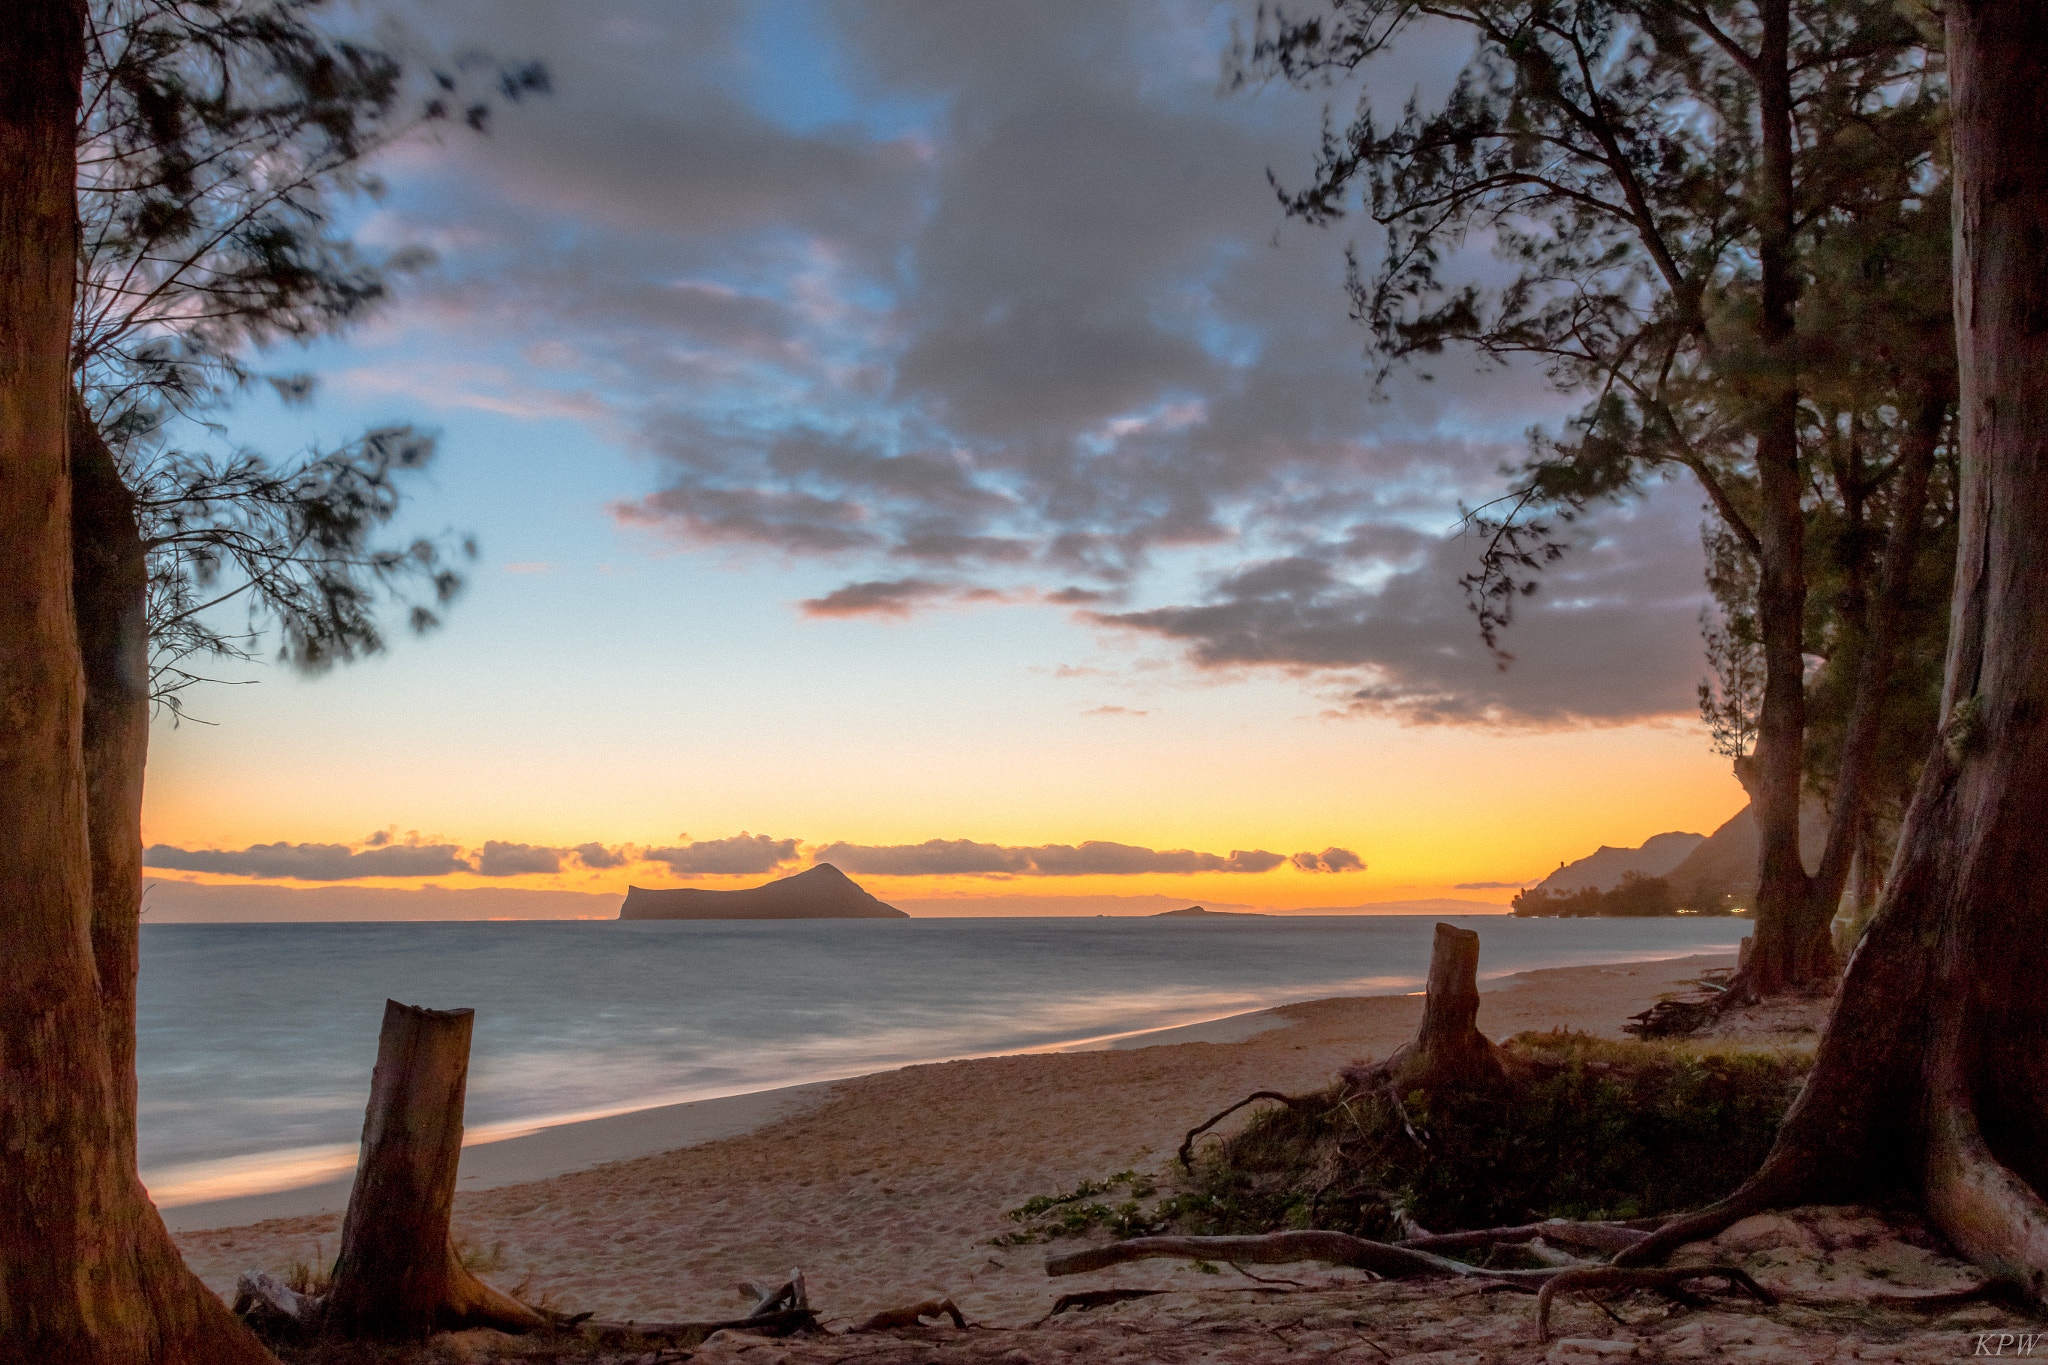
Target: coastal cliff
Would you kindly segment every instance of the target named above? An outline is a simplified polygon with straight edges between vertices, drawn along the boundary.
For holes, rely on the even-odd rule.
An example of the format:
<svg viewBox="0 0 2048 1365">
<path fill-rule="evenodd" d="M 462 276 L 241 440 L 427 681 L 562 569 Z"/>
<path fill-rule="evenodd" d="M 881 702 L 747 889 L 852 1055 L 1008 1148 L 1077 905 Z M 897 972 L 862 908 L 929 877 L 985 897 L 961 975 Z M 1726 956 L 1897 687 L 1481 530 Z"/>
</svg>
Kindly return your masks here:
<svg viewBox="0 0 2048 1365">
<path fill-rule="evenodd" d="M 663 920 L 909 918 L 907 914 L 873 897 L 830 863 L 822 863 L 804 872 L 751 889 L 718 891 L 691 888 L 661 889 L 630 887 L 618 915 L 619 920 Z"/>
</svg>

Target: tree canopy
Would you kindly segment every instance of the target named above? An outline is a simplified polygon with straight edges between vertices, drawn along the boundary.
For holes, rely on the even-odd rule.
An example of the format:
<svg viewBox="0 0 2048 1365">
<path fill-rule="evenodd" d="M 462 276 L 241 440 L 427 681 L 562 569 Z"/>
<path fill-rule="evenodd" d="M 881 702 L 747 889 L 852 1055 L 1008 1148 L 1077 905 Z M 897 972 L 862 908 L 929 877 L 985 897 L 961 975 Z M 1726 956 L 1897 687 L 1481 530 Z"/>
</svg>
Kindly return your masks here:
<svg viewBox="0 0 2048 1365">
<path fill-rule="evenodd" d="M 1947 199 L 1938 138 L 1946 95 L 1937 44 L 1891 0 L 1766 0 L 1753 6 L 1653 0 L 1481 0 L 1441 6 L 1403 0 L 1337 0 L 1307 18 L 1269 9 L 1236 53 L 1237 73 L 1319 85 L 1364 72 L 1366 89 L 1349 124 L 1328 123 L 1307 184 L 1277 187 L 1288 214 L 1330 224 L 1359 203 L 1384 236 L 1376 266 L 1351 253 L 1347 288 L 1379 376 L 1461 352 L 1485 364 L 1531 363 L 1586 403 L 1561 432 L 1532 431 L 1532 451 L 1502 500 L 1469 515 L 1485 547 L 1466 585 L 1481 634 L 1507 666 L 1502 635 L 1591 506 L 1637 493 L 1649 479 L 1690 473 L 1706 497 L 1718 587 L 1742 598 L 1708 636 L 1726 686 L 1709 687 L 1704 706 L 1720 747 L 1753 760 L 1760 839 L 1759 944 L 1739 995 L 1832 970 L 1824 933 L 1857 843 L 1874 750 L 1898 675 L 1894 665 L 1930 532 L 1955 381 L 1946 296 Z M 1843 718 L 1830 790 L 1842 820 L 1815 877 L 1799 864 L 1797 816 L 1806 773 L 1808 647 L 1820 650 L 1831 673 L 1818 698 Z M 1375 60 L 1407 41 L 1462 41 L 1473 51 L 1440 104 L 1411 99 L 1389 120 L 1374 105 Z"/>
<path fill-rule="evenodd" d="M 394 280 L 431 260 L 418 248 L 366 253 L 347 236 L 342 211 L 350 200 L 383 192 L 367 162 L 395 140 L 451 121 L 484 130 L 495 98 L 517 100 L 548 88 L 539 64 L 506 66 L 482 57 L 409 63 L 401 52 L 328 32 L 323 0 L 248 5 L 234 0 L 99 0 L 89 8 L 78 138 L 81 241 L 73 350 L 79 396 L 134 495 L 148 552 L 153 695 L 174 710 L 204 658 L 240 654 L 268 629 L 284 661 L 312 670 L 383 648 L 381 602 L 397 597 L 413 630 L 429 630 L 463 583 L 457 564 L 475 545 L 453 535 L 376 544 L 403 502 L 404 481 L 432 459 L 434 440 L 409 426 L 384 429 L 282 463 L 227 441 L 225 411 L 252 386 L 266 382 L 287 401 L 307 398 L 314 382 L 307 374 L 257 372 L 257 357 L 281 342 L 307 342 L 343 329 L 389 299 Z M 235 630 L 215 609 L 239 599 L 247 625 Z"/>
</svg>

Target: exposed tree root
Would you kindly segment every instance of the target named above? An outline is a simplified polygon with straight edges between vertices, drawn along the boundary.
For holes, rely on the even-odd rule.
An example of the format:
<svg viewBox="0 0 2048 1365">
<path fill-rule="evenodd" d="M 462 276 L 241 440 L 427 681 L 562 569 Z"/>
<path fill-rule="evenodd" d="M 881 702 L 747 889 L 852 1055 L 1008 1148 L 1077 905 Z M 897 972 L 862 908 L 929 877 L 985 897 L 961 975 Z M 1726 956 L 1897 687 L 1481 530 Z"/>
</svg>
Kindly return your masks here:
<svg viewBox="0 0 2048 1365">
<path fill-rule="evenodd" d="M 1949 1038 L 1935 1062 L 1927 1130 L 1923 1196 L 1932 1222 L 1965 1256 L 1999 1280 L 2018 1286 L 2038 1305 L 2048 1305 L 2048 1205 L 2030 1185 L 1998 1160 L 1983 1137 L 1974 1106 L 1955 1059 L 1958 1049 Z"/>
<path fill-rule="evenodd" d="M 1539 1290 L 1537 1305 L 1538 1341 L 1549 1341 L 1549 1319 L 1555 1295 L 1565 1291 L 1610 1289 L 1623 1290 L 1681 1290 L 1688 1282 L 1705 1278 L 1726 1279 L 1731 1291 L 1740 1290 L 1766 1306 L 1776 1305 L 1778 1299 L 1741 1269 L 1729 1266 L 1664 1268 L 1623 1268 L 1604 1266 L 1566 1269 L 1555 1273 Z"/>
<path fill-rule="evenodd" d="M 1539 1285 L 1561 1272 L 1554 1269 L 1514 1271 L 1486 1270 L 1425 1251 L 1371 1241 L 1340 1232 L 1308 1230 L 1249 1236 L 1154 1236 L 1118 1241 L 1047 1259 L 1046 1270 L 1049 1277 L 1083 1273 L 1133 1261 L 1158 1258 L 1203 1260 L 1221 1263 L 1280 1264 L 1310 1261 L 1368 1270 L 1387 1278 L 1439 1276 Z"/>
<path fill-rule="evenodd" d="M 1562 1245 L 1606 1252 L 1619 1252 L 1635 1245 L 1651 1235 L 1648 1231 L 1613 1222 L 1580 1222 L 1556 1219 L 1519 1225 L 1406 1238 L 1391 1245 L 1413 1250 L 1450 1251 L 1477 1248 L 1495 1244 L 1525 1244 L 1539 1238 Z"/>
<path fill-rule="evenodd" d="M 1261 1099 L 1276 1101 L 1291 1108 L 1299 1105 L 1302 1101 L 1278 1092 L 1263 1090 L 1254 1092 L 1211 1117 L 1188 1131 L 1177 1152 L 1177 1158 L 1183 1168 L 1191 1168 L 1192 1147 L 1195 1140 L 1231 1114 Z"/>
<path fill-rule="evenodd" d="M 1677 1217 L 1639 1241 L 1619 1251 L 1612 1259 L 1616 1267 L 1656 1266 L 1683 1245 L 1712 1238 L 1744 1218 L 1774 1208 L 1794 1206 L 1803 1202 L 1804 1182 L 1789 1177 L 1785 1168 L 1791 1164 L 1775 1154 L 1757 1175 L 1726 1198 L 1693 1213 Z"/>
</svg>

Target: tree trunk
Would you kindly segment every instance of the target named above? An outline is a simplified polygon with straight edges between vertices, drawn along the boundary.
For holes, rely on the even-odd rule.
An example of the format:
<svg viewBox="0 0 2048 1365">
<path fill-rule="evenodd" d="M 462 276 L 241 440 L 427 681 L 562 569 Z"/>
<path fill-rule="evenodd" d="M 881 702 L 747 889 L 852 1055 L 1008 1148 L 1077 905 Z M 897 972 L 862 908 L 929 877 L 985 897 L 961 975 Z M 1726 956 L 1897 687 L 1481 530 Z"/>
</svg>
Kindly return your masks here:
<svg viewBox="0 0 2048 1365">
<path fill-rule="evenodd" d="M 462 1266 L 452 1243 L 450 1226 L 459 1159 L 473 1010 L 433 1011 L 387 1001 L 366 1117 L 361 1158 L 343 1225 L 339 1256 L 324 1307 L 326 1331 L 343 1336 L 401 1340 L 423 1338 L 434 1331 L 486 1325 L 520 1332 L 546 1326 L 541 1315 L 483 1283 Z"/>
<path fill-rule="evenodd" d="M 82 400 L 73 392 L 69 413 L 73 594 L 85 686 L 82 737 L 92 881 L 91 934 L 110 1061 L 120 1103 L 122 1160 L 132 1166 L 135 1159 L 135 1020 L 142 865 L 140 818 L 149 734 L 147 557 L 136 515 L 135 500 Z"/>
<path fill-rule="evenodd" d="M 1815 950 L 1800 948 L 1798 956 L 1811 961 L 1833 960 L 1832 925 L 1858 859 L 1868 860 L 1871 771 L 1877 754 L 1886 705 L 1891 698 L 1899 639 L 1923 537 L 1924 522 L 1942 432 L 1952 398 L 1949 378 L 1925 381 L 1912 428 L 1903 443 L 1893 515 L 1881 561 L 1878 593 L 1870 608 L 1855 668 L 1856 681 L 1836 775 L 1829 827 L 1818 870 L 1810 877 L 1806 903 L 1793 931 L 1800 941 L 1829 940 L 1828 960 Z M 1859 873 L 1853 917 L 1860 925 L 1865 874 Z"/>
<path fill-rule="evenodd" d="M 0 712 L 0 824 L 10 835 L 0 859 L 0 938 L 8 947 L 0 981 L 0 1150 L 0 1362 L 41 1365 L 255 1365 L 271 1358 L 181 1263 L 135 1174 L 132 1062 L 132 984 L 102 983 L 90 815 L 97 805 L 85 735 L 91 709 L 74 596 L 73 489 L 68 450 L 71 311 L 76 240 L 74 148 L 85 14 L 76 1 L 28 0 L 0 28 Z"/>
<path fill-rule="evenodd" d="M 1436 925 L 1423 1016 L 1414 1040 L 1388 1060 L 1385 1071 L 1399 1089 L 1475 1089 L 1498 1082 L 1503 1074 L 1495 1046 L 1475 1026 L 1480 1001 L 1475 979 L 1481 938 L 1476 932 L 1440 922 Z"/>
<path fill-rule="evenodd" d="M 1755 64 L 1761 139 L 1761 162 L 1754 207 L 1760 280 L 1756 332 L 1760 388 L 1749 424 L 1754 440 L 1761 503 L 1757 520 L 1759 555 L 1758 623 L 1765 659 L 1765 686 L 1758 723 L 1755 817 L 1760 839 L 1753 951 L 1730 989 L 1744 996 L 1771 994 L 1834 968 L 1830 952 L 1819 956 L 1802 932 L 1809 895 L 1808 878 L 1800 857 L 1799 827 L 1804 741 L 1805 516 L 1798 436 L 1799 392 L 1795 352 L 1794 212 L 1789 0 L 1766 0 L 1758 6 L 1762 32 Z"/>
<path fill-rule="evenodd" d="M 1763 1207 L 1917 1190 L 1933 1221 L 1964 1255 L 2048 1304 L 2048 1109 L 2048 1008 L 2038 987 L 2043 943 L 2048 941 L 2048 828 L 2034 807 L 2048 782 L 2048 543 L 2048 384 L 2048 237 L 2040 228 L 2048 185 L 2048 11 L 2027 0 L 1952 0 L 1947 9 L 1955 182 L 1955 307 L 1960 379 L 1961 520 L 1944 697 L 1945 728 L 1924 769 L 1879 912 L 1854 955 L 1811 1074 L 1761 1171 L 1729 1200 L 1670 1226 L 1617 1259 L 1649 1261 Z"/>
</svg>

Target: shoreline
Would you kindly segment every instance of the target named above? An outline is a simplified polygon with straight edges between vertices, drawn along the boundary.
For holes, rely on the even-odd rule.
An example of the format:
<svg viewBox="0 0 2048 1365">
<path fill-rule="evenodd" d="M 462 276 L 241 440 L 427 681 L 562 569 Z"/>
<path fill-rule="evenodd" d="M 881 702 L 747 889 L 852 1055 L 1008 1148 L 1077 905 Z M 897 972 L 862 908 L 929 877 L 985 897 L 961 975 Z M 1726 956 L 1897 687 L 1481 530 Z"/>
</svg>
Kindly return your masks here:
<svg viewBox="0 0 2048 1365">
<path fill-rule="evenodd" d="M 826 1101 L 833 1087 L 885 1072 L 862 1073 L 749 1092 L 627 1110 L 618 1113 L 528 1127 L 508 1137 L 474 1139 L 464 1144 L 458 1176 L 458 1195 L 549 1179 L 599 1166 L 743 1135 Z M 345 1210 L 353 1178 L 353 1169 L 344 1175 L 284 1188 L 158 1206 L 167 1227 L 174 1233 L 211 1230 Z M 1019 1056 L 1239 1041 L 1287 1024 L 1280 1005 L 1207 1020 L 1070 1041 L 1032 1051 L 991 1055 Z"/>
<path fill-rule="evenodd" d="M 574 1115 L 545 1116 L 470 1128 L 463 1150 L 458 1193 L 490 1190 L 744 1134 L 815 1103 L 834 1086 L 909 1066 L 1104 1049 L 1148 1048 L 1198 1042 L 1235 1043 L 1286 1025 L 1282 1011 L 1301 1001 L 1281 1001 L 1212 1018 L 1071 1039 L 1007 1051 L 940 1056 L 836 1076 L 813 1077 L 763 1089 Z M 194 1163 L 158 1171 L 149 1182 L 160 1213 L 172 1232 L 207 1230 L 344 1209 L 353 1177 L 356 1150 L 352 1144 Z M 1692 959 L 1627 956 L 1609 962 L 1480 977 L 1482 993 L 1513 989 L 1525 979 L 1556 971 L 1605 971 Z M 254 1189 L 237 1167 L 268 1157 L 274 1184 Z M 1399 998 L 1424 982 L 1415 976 L 1352 998 Z M 280 1166 L 299 1180 L 274 1182 Z"/>
<path fill-rule="evenodd" d="M 735 1283 L 802 1266 L 818 1303 L 837 1321 L 938 1293 L 979 1321 L 1021 1321 L 1043 1315 L 1048 1298 L 1041 1248 L 1006 1246 L 1007 1209 L 1118 1171 L 1159 1169 L 1190 1127 L 1259 1088 L 1298 1094 L 1321 1088 L 1342 1065 L 1387 1053 L 1412 1037 L 1423 1003 L 1420 994 L 1306 1000 L 1259 1013 L 1279 1022 L 1232 1041 L 1188 1038 L 1187 1031 L 1246 1027 L 1245 1016 L 1186 1027 L 1177 1041 L 1098 1040 L 1095 1046 L 903 1067 L 827 1084 L 741 1132 L 534 1180 L 457 1193 L 455 1236 L 489 1254 L 493 1282 L 568 1309 L 642 1320 L 717 1316 L 732 1306 Z M 1485 982 L 1478 1025 L 1492 1038 L 1562 1026 L 1619 1039 L 1626 1018 L 1730 955 L 1534 970 Z M 342 1222 L 339 1209 L 263 1220 L 245 1204 L 244 1226 L 173 1229 L 186 1261 L 214 1291 L 231 1295 L 239 1273 L 331 1258 Z M 1175 1263 L 1148 1263 L 1125 1276 L 1134 1287 L 1213 1286 L 1199 1270 Z M 568 1125 L 542 1134 L 564 1154 L 596 1157 L 594 1126 Z"/>
</svg>

